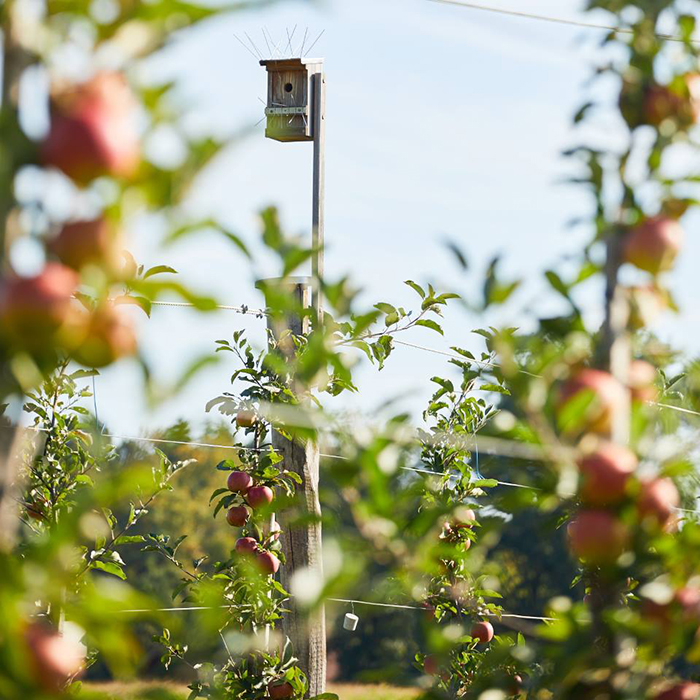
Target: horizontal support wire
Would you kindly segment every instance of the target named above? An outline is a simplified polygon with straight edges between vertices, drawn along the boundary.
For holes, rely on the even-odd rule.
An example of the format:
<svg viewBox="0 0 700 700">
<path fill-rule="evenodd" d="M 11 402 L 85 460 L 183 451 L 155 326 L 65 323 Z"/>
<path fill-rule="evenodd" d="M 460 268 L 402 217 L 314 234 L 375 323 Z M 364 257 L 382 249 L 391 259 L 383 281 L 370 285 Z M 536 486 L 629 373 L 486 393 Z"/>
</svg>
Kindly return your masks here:
<svg viewBox="0 0 700 700">
<path fill-rule="evenodd" d="M 435 3 L 457 6 L 469 9 L 525 19 L 540 21 L 577 27 L 607 31 L 619 34 L 634 34 L 634 29 L 605 25 L 578 20 L 507 9 L 469 2 L 465 0 L 428 0 Z M 680 36 L 656 33 L 657 38 L 664 40 L 685 43 L 684 39 Z M 696 44 L 700 42 L 691 39 L 690 43 Z"/>
<path fill-rule="evenodd" d="M 219 606 L 184 606 L 180 607 L 127 609 L 113 611 L 116 613 L 125 614 L 142 614 L 158 612 L 180 612 L 207 611 L 223 609 L 231 609 L 235 607 L 231 605 L 223 605 Z M 326 601 L 391 609 L 412 610 L 425 612 L 426 608 L 422 606 L 405 605 L 352 599 L 330 598 L 325 598 Z M 524 615 L 509 613 L 505 613 L 501 614 L 488 612 L 485 616 L 500 618 L 506 618 L 549 622 L 557 618 Z"/>
<path fill-rule="evenodd" d="M 468 358 L 462 355 L 400 340 L 393 338 L 394 344 L 427 352 L 495 369 L 501 369 L 500 364 Z M 262 318 L 268 315 L 268 311 L 261 309 L 251 309 L 245 305 L 237 306 L 217 305 L 216 309 L 230 310 L 238 313 L 252 315 Z M 649 404 L 663 409 L 670 410 L 700 417 L 700 412 L 690 409 L 664 403 L 654 402 L 646 402 Z M 195 308 L 194 304 L 186 302 L 169 302 L 155 301 L 151 304 L 155 306 L 190 308 Z M 523 369 L 517 369 L 519 373 L 536 378 L 541 378 L 542 376 Z M 448 2 L 448 0 L 429 0 L 435 2 Z"/>
<path fill-rule="evenodd" d="M 268 315 L 267 311 L 262 309 L 251 309 L 245 305 L 239 306 L 234 306 L 217 304 L 214 310 L 227 310 L 246 315 L 253 315 L 259 318 L 263 318 Z M 152 306 L 187 308 L 197 308 L 196 304 L 186 302 L 154 301 L 150 302 Z"/>
<path fill-rule="evenodd" d="M 169 444 L 236 451 L 263 452 L 268 448 L 263 447 L 259 448 L 216 444 L 191 441 L 187 441 L 110 434 L 104 433 L 101 437 L 118 440 L 153 443 L 158 444 Z M 457 476 L 425 469 L 402 466 L 400 470 L 424 474 L 438 477 Z M 536 491 L 542 490 L 528 485 L 494 479 L 484 478 L 496 482 L 498 486 L 517 488 Z M 321 452 L 320 457 L 345 461 L 349 461 L 349 457 Z M 674 510 L 691 513 L 700 513 L 700 510 L 678 508 Z M 29 430 L 35 430 L 39 432 L 47 432 L 47 429 L 30 427 Z"/>
</svg>

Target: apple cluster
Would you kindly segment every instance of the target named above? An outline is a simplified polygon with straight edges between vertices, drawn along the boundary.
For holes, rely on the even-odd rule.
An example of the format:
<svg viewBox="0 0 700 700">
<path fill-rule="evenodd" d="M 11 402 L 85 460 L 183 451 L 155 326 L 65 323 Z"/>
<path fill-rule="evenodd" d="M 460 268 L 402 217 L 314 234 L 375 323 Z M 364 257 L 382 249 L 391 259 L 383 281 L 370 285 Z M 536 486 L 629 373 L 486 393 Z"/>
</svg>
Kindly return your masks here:
<svg viewBox="0 0 700 700">
<path fill-rule="evenodd" d="M 579 474 L 578 498 L 581 508 L 567 527 L 571 549 L 576 556 L 594 566 L 613 565 L 631 544 L 632 535 L 629 525 L 619 516 L 622 509 L 631 504 L 636 512 L 637 521 L 649 528 L 669 531 L 676 525 L 675 509 L 679 506 L 680 500 L 677 488 L 671 479 L 663 476 L 647 479 L 636 479 L 638 458 L 630 448 L 608 441 L 615 411 L 623 410 L 630 397 L 633 403 L 651 395 L 654 385 L 637 383 L 632 387 L 623 385 L 609 373 L 598 370 L 585 368 L 577 372 L 562 388 L 559 399 L 559 411 L 563 412 L 574 402 L 584 400 L 585 408 L 576 422 L 576 427 L 585 431 L 579 446 L 581 452 L 577 462 Z M 636 361 L 644 368 L 638 371 L 639 375 L 651 374 L 654 369 L 641 361 Z"/>
<path fill-rule="evenodd" d="M 3 281 L 0 291 L 0 324 L 3 342 L 11 353 L 26 353 L 41 366 L 50 365 L 57 349 L 89 367 L 103 367 L 122 357 L 134 354 L 137 346 L 135 333 L 129 318 L 107 298 L 112 285 L 130 280 L 134 273 L 124 261 L 118 228 L 105 215 L 94 219 L 66 221 L 46 244 L 47 263 L 39 273 L 30 277 L 10 276 Z M 78 187 L 89 186 L 96 177 L 123 179 L 134 175 L 141 160 L 140 143 L 136 122 L 138 104 L 123 75 L 112 72 L 98 73 L 85 83 L 54 91 L 51 99 L 50 128 L 38 151 L 38 161 L 45 167 L 60 171 Z M 88 279 L 92 293 L 87 296 L 83 285 Z"/>
<path fill-rule="evenodd" d="M 636 72 L 631 71 L 624 77 L 618 106 L 625 121 L 632 130 L 642 126 L 650 126 L 665 133 L 672 133 L 676 131 L 685 131 L 700 120 L 700 73 L 692 72 L 677 76 L 667 86 L 652 79 L 642 77 Z"/>
<path fill-rule="evenodd" d="M 446 604 L 446 609 L 452 609 L 456 601 L 462 609 L 462 613 L 473 614 L 476 618 L 469 632 L 470 643 L 466 645 L 470 649 L 487 646 L 493 640 L 495 632 L 493 625 L 488 620 L 478 619 L 489 612 L 482 609 L 477 600 L 464 595 L 469 589 L 469 585 L 460 575 L 453 559 L 441 559 L 444 575 L 440 580 L 436 594 L 431 596 L 422 603 L 429 621 L 442 620 L 442 613 L 438 611 L 443 599 Z M 465 552 L 470 549 L 474 536 L 474 528 L 478 523 L 474 510 L 463 505 L 456 507 L 449 517 L 443 524 L 439 538 L 443 542 L 448 543 L 459 551 Z M 453 654 L 433 654 L 425 655 L 422 664 L 424 673 L 449 684 L 452 679 L 450 670 Z M 506 676 L 508 695 L 518 695 L 524 686 L 522 677 L 509 671 Z"/>
<path fill-rule="evenodd" d="M 244 471 L 232 471 L 227 478 L 227 489 L 239 497 L 239 502 L 228 508 L 225 519 L 231 527 L 243 528 L 262 510 L 266 515 L 275 497 L 273 489 L 268 485 L 257 483 L 249 473 Z M 262 542 L 251 536 L 242 536 L 235 542 L 235 550 L 238 555 L 254 560 L 259 570 L 266 575 L 275 575 L 280 568 L 280 561 L 275 552 L 279 549 L 280 527 L 274 519 L 265 542 L 269 547 L 264 547 Z M 251 410 L 237 413 L 236 422 L 241 427 L 253 427 L 257 421 L 257 417 Z"/>
<path fill-rule="evenodd" d="M 230 491 L 240 496 L 241 503 L 232 506 L 227 510 L 226 521 L 233 527 L 244 527 L 255 513 L 263 509 L 267 510 L 274 500 L 274 492 L 269 486 L 255 483 L 250 474 L 242 471 L 234 471 L 229 474 L 227 486 Z M 235 542 L 235 550 L 239 555 L 247 557 L 254 557 L 258 567 L 264 574 L 272 575 L 278 572 L 280 561 L 273 551 L 265 550 L 253 536 L 242 536 Z M 276 522 L 271 526 L 269 539 L 272 544 L 279 542 L 280 532 L 279 526 Z"/>
<path fill-rule="evenodd" d="M 631 535 L 628 526 L 618 516 L 618 510 L 630 500 L 634 501 L 639 520 L 664 530 L 673 529 L 676 509 L 680 499 L 672 479 L 661 477 L 639 481 L 634 478 L 638 463 L 637 457 L 628 447 L 616 444 L 604 439 L 611 434 L 615 415 L 629 407 L 641 406 L 656 399 L 656 370 L 650 363 L 636 358 L 629 366 L 626 385 L 607 372 L 586 367 L 575 371 L 559 392 L 557 410 L 562 433 L 569 436 L 584 436 L 580 443 L 581 456 L 578 460 L 580 483 L 578 496 L 582 508 L 568 527 L 571 548 L 576 556 L 594 565 L 613 564 L 630 545 Z M 683 231 L 677 220 L 664 214 L 646 219 L 623 233 L 622 243 L 623 261 L 655 276 L 671 268 L 682 245 Z"/>
<path fill-rule="evenodd" d="M 559 429 L 564 436 L 577 442 L 578 508 L 567 528 L 570 550 L 594 575 L 584 601 L 594 608 L 601 607 L 600 580 L 610 580 L 626 552 L 649 550 L 651 539 L 677 532 L 680 497 L 675 481 L 661 472 L 655 476 L 640 476 L 638 455 L 629 446 L 611 441 L 616 415 L 631 409 L 636 416 L 657 399 L 657 372 L 650 363 L 637 358 L 631 362 L 624 384 L 607 371 L 583 367 L 575 367 L 559 391 L 555 402 Z M 630 310 L 628 329 L 633 331 L 641 329 L 666 306 L 668 297 L 660 285 L 659 276 L 672 269 L 683 242 L 683 230 L 679 221 L 686 208 L 681 201 L 667 200 L 656 215 L 644 217 L 620 231 L 620 261 L 651 275 L 651 283 L 626 289 Z M 625 80 L 620 99 L 620 111 L 632 130 L 647 124 L 666 136 L 688 129 L 700 119 L 700 73 L 680 76 L 667 86 Z M 643 617 L 668 637 L 673 629 L 700 627 L 700 587 L 691 581 L 673 592 L 670 600 L 662 604 L 646 600 L 641 604 Z M 664 684 L 662 692 L 654 691 L 656 700 L 674 700 L 700 698 L 700 684 L 688 683 Z M 628 592 L 637 584 L 629 577 L 624 589 Z"/>
</svg>

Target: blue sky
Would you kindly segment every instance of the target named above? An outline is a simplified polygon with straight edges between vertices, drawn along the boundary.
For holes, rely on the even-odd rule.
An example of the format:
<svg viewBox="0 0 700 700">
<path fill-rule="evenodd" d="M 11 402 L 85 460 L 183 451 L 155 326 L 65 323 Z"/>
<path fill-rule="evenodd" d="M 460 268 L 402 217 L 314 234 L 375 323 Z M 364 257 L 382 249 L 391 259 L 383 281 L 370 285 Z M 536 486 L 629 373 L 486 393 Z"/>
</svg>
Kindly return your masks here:
<svg viewBox="0 0 700 700">
<path fill-rule="evenodd" d="M 589 202 L 583 192 L 557 183 L 566 169 L 559 152 L 573 141 L 569 122 L 582 98 L 598 32 L 489 14 L 420 0 L 330 0 L 322 5 L 292 2 L 211 22 L 177 41 L 149 70 L 178 78 L 186 104 L 193 106 L 188 125 L 229 134 L 261 119 L 266 73 L 232 36 L 248 32 L 263 49 L 262 26 L 281 39 L 286 28 L 309 26 L 311 37 L 326 29 L 312 54 L 325 57 L 328 87 L 326 269 L 331 278 L 349 273 L 367 302 L 382 300 L 409 304 L 413 294 L 401 284 L 407 278 L 470 294 L 476 290 L 485 264 L 496 252 L 504 255 L 504 272 L 532 280 L 513 308 L 486 319 L 485 323 L 521 322 L 523 308 L 543 309 L 538 274 L 581 243 L 583 233 L 567 231 L 565 222 L 585 212 Z M 309 144 L 282 144 L 265 139 L 262 124 L 253 134 L 220 157 L 203 176 L 187 204 L 192 214 L 215 214 L 254 246 L 257 234 L 256 211 L 276 203 L 289 230 L 300 233 L 310 230 L 311 148 Z M 213 236 L 158 251 L 158 229 L 145 224 L 135 232 L 133 248 L 145 262 L 172 264 L 191 285 L 216 295 L 224 304 L 262 305 L 254 286 L 254 278 L 275 273 L 262 262 L 253 272 L 237 252 Z M 182 417 L 200 422 L 206 401 L 227 388 L 232 365 L 223 365 L 206 372 L 176 400 L 149 411 L 140 403 L 138 373 L 132 365 L 126 362 L 105 372 L 97 381 L 100 416 L 118 434 L 135 434 Z M 141 323 L 146 353 L 163 381 L 171 379 L 186 360 L 213 349 L 214 341 L 243 326 L 262 344 L 263 321 L 222 311 L 205 317 L 180 309 L 155 309 L 152 319 Z M 338 409 L 370 413 L 386 399 L 400 396 L 399 405 L 418 412 L 430 389 L 429 377 L 438 371 L 439 357 L 400 347 L 384 371 L 362 370 L 358 376 L 362 393 L 337 401 Z M 697 348 L 699 316 L 693 270 L 700 248 L 688 231 L 688 242 L 672 285 L 684 310 L 684 318 L 666 321 L 660 331 L 687 349 Z M 420 328 L 404 339 L 444 350 L 454 345 L 480 350 L 479 338 L 469 332 L 480 323 L 456 305 L 445 321 L 445 339 Z M 492 0 L 494 6 L 576 18 L 582 3 L 577 0 Z M 467 276 L 462 275 L 442 243 L 449 237 L 462 245 L 472 264 Z M 615 125 L 598 136 L 615 142 Z"/>
</svg>

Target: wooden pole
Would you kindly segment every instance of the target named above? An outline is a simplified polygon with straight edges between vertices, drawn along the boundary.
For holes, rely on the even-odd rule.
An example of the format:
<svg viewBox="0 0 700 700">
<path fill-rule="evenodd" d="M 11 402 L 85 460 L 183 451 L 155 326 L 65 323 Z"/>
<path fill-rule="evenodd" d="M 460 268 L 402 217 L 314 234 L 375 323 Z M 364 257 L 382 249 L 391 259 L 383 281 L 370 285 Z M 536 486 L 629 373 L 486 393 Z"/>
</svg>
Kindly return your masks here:
<svg viewBox="0 0 700 700">
<path fill-rule="evenodd" d="M 319 476 L 319 449 L 316 441 L 301 442 L 288 440 L 274 429 L 272 435 L 272 446 L 282 456 L 284 469 L 297 473 L 303 480 L 297 488 L 298 501 L 289 514 L 279 513 L 279 519 L 282 530 L 281 541 L 286 562 L 280 570 L 281 583 L 287 591 L 293 592 L 295 575 L 309 576 L 322 587 L 323 579 L 321 509 L 318 494 Z M 309 614 L 298 603 L 293 595 L 288 604 L 289 612 L 282 618 L 282 631 L 292 642 L 295 655 L 299 660 L 299 666 L 309 679 L 309 692 L 312 696 L 325 692 L 326 666 L 326 643 L 325 610 L 323 604 Z M 310 331 L 309 318 L 294 315 L 281 320 L 269 317 L 268 326 L 274 338 L 279 338 L 283 332 L 290 331 L 296 335 L 304 335 Z M 306 278 L 293 278 L 284 281 L 291 286 L 294 300 L 300 308 L 310 309 L 314 301 L 313 280 Z M 301 518 L 305 524 L 295 526 L 291 523 Z M 286 354 L 286 348 L 277 348 L 282 354 Z M 290 354 L 293 348 L 288 345 Z"/>
<path fill-rule="evenodd" d="M 281 141 L 306 141 L 313 137 L 312 248 L 312 278 L 287 280 L 299 309 L 311 309 L 320 321 L 323 317 L 323 301 L 320 281 L 324 273 L 325 127 L 325 76 L 321 60 L 299 58 L 279 61 L 262 61 L 268 72 L 268 98 L 267 113 L 273 120 L 280 110 L 287 110 L 281 123 L 274 122 L 275 128 L 269 131 L 268 136 Z M 319 591 L 323 584 L 321 510 L 318 495 L 319 469 L 319 453 L 317 441 L 291 442 L 273 430 L 272 439 L 273 448 L 282 456 L 285 469 L 297 473 L 303 481 L 298 490 L 299 504 L 291 518 L 282 513 L 280 519 L 283 533 L 281 538 L 286 564 L 281 570 L 281 583 L 291 593 L 298 576 L 307 576 L 319 583 Z M 308 677 L 310 695 L 322 694 L 325 689 L 326 661 L 325 613 L 322 605 L 310 614 L 302 610 L 294 595 L 289 604 L 290 612 L 283 617 L 282 629 L 292 642 L 301 669 Z M 310 316 L 302 314 L 281 320 L 270 317 L 269 328 L 277 340 L 283 332 L 290 331 L 296 335 L 305 335 L 311 331 Z M 301 122 L 294 110 L 305 110 L 309 106 L 309 124 L 302 115 Z M 289 525 L 298 515 L 304 516 L 304 526 L 295 527 Z M 278 347 L 278 352 L 292 356 L 293 348 Z M 302 120 L 305 128 L 300 130 Z"/>
<path fill-rule="evenodd" d="M 326 86 L 325 72 L 321 71 L 312 76 L 313 91 L 312 114 L 314 125 L 313 182 L 312 207 L 312 245 L 316 252 L 312 259 L 312 276 L 316 285 L 314 293 L 314 308 L 321 320 L 323 315 L 322 307 L 323 303 L 320 282 L 324 273 L 324 240 L 325 218 L 325 120 Z"/>
<path fill-rule="evenodd" d="M 623 385 L 627 387 L 631 355 L 631 345 L 628 331 L 629 311 L 629 303 L 624 290 L 619 282 L 619 270 L 621 263 L 621 253 L 622 235 L 614 230 L 609 236 L 607 242 L 605 316 L 602 343 L 603 363 L 611 374 Z M 627 404 L 620 407 L 613 415 L 611 437 L 614 442 L 625 446 L 629 443 L 631 410 L 629 398 Z"/>
</svg>

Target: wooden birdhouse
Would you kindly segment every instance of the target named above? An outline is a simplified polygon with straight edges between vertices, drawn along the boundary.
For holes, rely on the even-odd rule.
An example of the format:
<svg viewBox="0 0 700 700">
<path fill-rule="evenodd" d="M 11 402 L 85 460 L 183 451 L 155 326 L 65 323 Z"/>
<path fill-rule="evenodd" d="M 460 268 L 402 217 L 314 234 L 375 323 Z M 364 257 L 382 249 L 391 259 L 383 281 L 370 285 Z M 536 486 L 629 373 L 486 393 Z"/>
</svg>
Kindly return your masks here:
<svg viewBox="0 0 700 700">
<path fill-rule="evenodd" d="M 259 61 L 261 65 L 266 67 L 268 74 L 268 93 L 265 113 L 267 117 L 266 137 L 283 142 L 310 141 L 314 140 L 315 117 L 315 79 L 322 79 L 323 65 L 322 59 L 287 58 L 276 60 L 272 59 Z"/>
</svg>

